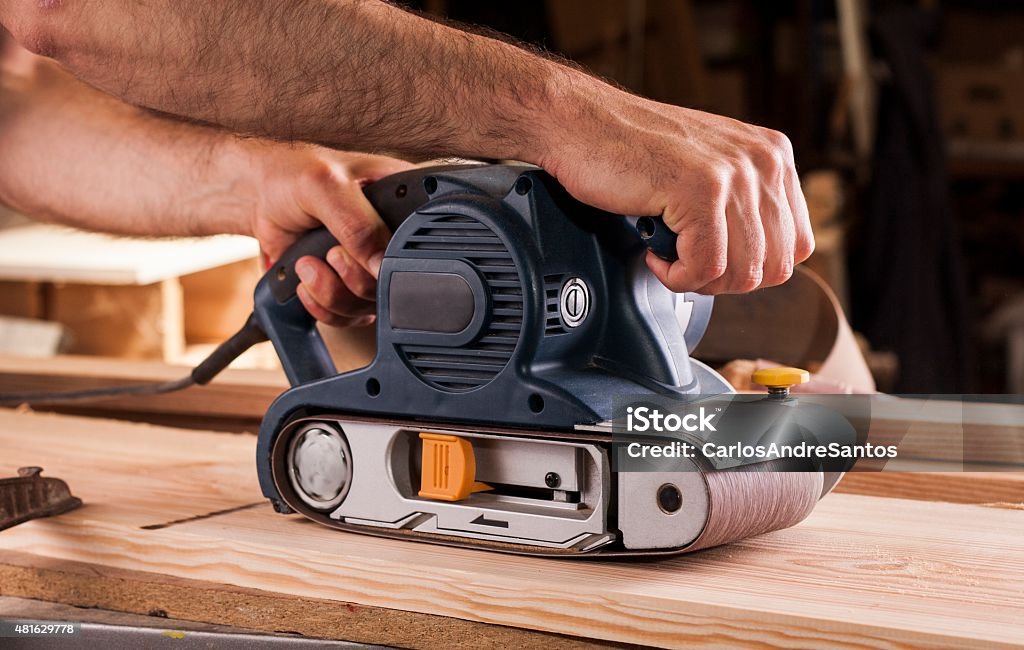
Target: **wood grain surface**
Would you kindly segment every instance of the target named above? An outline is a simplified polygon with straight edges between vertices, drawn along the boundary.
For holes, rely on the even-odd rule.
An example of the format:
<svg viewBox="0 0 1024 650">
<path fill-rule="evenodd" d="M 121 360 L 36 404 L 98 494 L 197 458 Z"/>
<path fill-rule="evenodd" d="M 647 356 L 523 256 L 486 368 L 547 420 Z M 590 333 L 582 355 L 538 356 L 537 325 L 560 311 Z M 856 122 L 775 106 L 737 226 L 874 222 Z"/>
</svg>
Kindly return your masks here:
<svg viewBox="0 0 1024 650">
<path fill-rule="evenodd" d="M 929 462 L 917 464 L 914 471 L 855 472 L 847 473 L 837 487 L 838 492 L 919 500 L 986 505 L 1014 505 L 1024 508 L 1024 472 L 1014 469 L 999 468 L 988 465 L 964 465 L 952 462 Z"/>
<path fill-rule="evenodd" d="M 839 494 L 827 497 L 807 521 L 791 529 L 684 557 L 654 562 L 575 562 L 516 557 L 345 534 L 292 517 L 275 516 L 257 493 L 251 437 L 43 414 L 0 411 L 0 474 L 11 474 L 18 465 L 42 464 L 48 474 L 64 478 L 87 505 L 61 517 L 31 522 L 0 533 L 2 595 L 41 596 L 6 592 L 18 567 L 21 585 L 34 569 L 18 564 L 18 556 L 51 567 L 93 567 L 98 580 L 117 572 L 132 572 L 337 605 L 338 617 L 350 606 L 372 608 L 373 617 L 409 626 L 409 614 L 447 618 L 461 643 L 490 638 L 480 623 L 580 637 L 659 646 L 824 647 L 1014 647 L 1024 641 L 1024 510 L 927 502 Z M 204 621 L 246 625 L 234 614 L 217 617 L 222 607 L 211 597 Z M 76 590 L 68 588 L 45 597 L 75 599 Z M 309 624 L 298 609 L 296 626 Z M 323 616 L 324 610 L 309 609 L 308 617 Z M 193 610 L 205 596 L 197 590 Z"/>
<path fill-rule="evenodd" d="M 901 440 L 901 457 L 966 462 L 1024 463 L 1024 405 L 968 403 L 939 399 L 921 399 L 880 396 L 871 402 L 872 440 L 880 444 Z M 154 362 L 75 356 L 60 356 L 47 359 L 29 359 L 0 354 L 0 391 L 79 389 L 126 382 L 161 381 L 178 378 L 188 371 L 187 367 Z M 282 372 L 267 370 L 230 370 L 217 377 L 210 386 L 177 394 L 97 402 L 97 406 L 115 413 L 119 411 L 188 413 L 249 418 L 259 421 L 268 404 L 288 386 Z M 342 332 L 338 347 L 371 348 L 364 331 Z M 335 359 L 339 368 L 354 368 L 368 359 L 364 348 L 349 358 Z M 974 444 L 965 450 L 964 437 Z"/>
<path fill-rule="evenodd" d="M 149 619 L 149 625 L 170 629 L 193 629 L 194 624 L 228 625 L 253 631 L 377 644 L 406 648 L 474 650 L 504 650 L 511 647 L 580 650 L 598 647 L 635 647 L 635 645 L 577 637 L 325 599 L 310 598 L 149 572 L 133 571 L 16 552 L 0 551 L 0 584 L 3 592 L 21 597 L 68 604 L 76 610 L 65 614 L 40 612 L 40 608 L 4 609 L 0 596 L 0 617 L 69 621 L 97 621 L 96 610 L 115 614 L 98 617 L 98 622 L 146 625 L 142 622 L 122 620 L 116 613 L 126 613 Z"/>
</svg>

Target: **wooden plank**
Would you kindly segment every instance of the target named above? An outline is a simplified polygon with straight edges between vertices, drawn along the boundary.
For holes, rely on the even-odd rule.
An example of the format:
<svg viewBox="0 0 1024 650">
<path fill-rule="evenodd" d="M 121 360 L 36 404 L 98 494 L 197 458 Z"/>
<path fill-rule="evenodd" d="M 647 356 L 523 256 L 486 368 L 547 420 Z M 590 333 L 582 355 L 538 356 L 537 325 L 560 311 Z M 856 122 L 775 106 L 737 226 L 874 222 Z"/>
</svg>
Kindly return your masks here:
<svg viewBox="0 0 1024 650">
<path fill-rule="evenodd" d="M 60 351 L 60 347 L 65 334 L 64 329 L 60 324 L 42 320 L 5 316 L 0 316 L 0 354 L 16 354 L 26 357 L 46 358 L 54 356 Z"/>
<path fill-rule="evenodd" d="M 972 504 L 1018 504 L 1024 507 L 1024 471 L 959 471 L 955 467 L 947 471 L 869 472 L 851 472 L 846 475 L 836 488 L 838 492 L 874 496 L 894 497 L 907 499 Z"/>
<path fill-rule="evenodd" d="M 1024 406 L 1008 404 L 987 404 L 929 400 L 882 398 L 872 402 L 872 444 L 885 444 L 902 436 L 900 458 L 938 460 L 962 463 L 981 463 L 1024 464 Z M 150 420 L 152 415 L 175 415 L 192 419 L 179 421 L 184 427 L 217 428 L 232 420 L 231 428 L 255 428 L 269 404 L 288 387 L 281 371 L 255 370 L 228 370 L 208 386 L 191 388 L 182 393 L 106 400 L 75 407 L 77 412 Z M 174 380 L 187 373 L 189 368 L 148 362 L 66 356 L 43 360 L 27 359 L 0 355 L 0 392 L 79 389 L 126 383 Z M 368 362 L 373 328 L 349 329 L 328 337 L 340 367 L 356 368 Z M 984 496 L 986 481 L 980 480 L 988 472 L 981 472 L 979 478 L 979 502 L 991 500 Z M 892 495 L 910 497 L 904 490 Z M 896 484 L 879 480 L 878 486 Z M 347 354 L 336 349 L 349 349 Z"/>
<path fill-rule="evenodd" d="M 881 396 L 871 401 L 871 424 L 870 435 L 873 443 L 883 445 L 899 442 L 900 458 L 921 459 L 973 463 L 988 463 L 1024 465 L 1024 405 L 968 402 L 938 399 L 898 398 Z"/>
<path fill-rule="evenodd" d="M 280 371 L 228 370 L 207 387 L 193 387 L 181 393 L 106 400 L 59 410 L 65 412 L 142 420 L 195 428 L 221 428 L 256 431 L 265 409 L 288 385 Z M 968 405 L 966 412 L 960 404 L 915 402 L 910 409 L 899 412 L 892 406 L 878 411 L 878 430 L 893 429 L 906 430 L 909 417 L 918 431 L 908 442 L 906 457 L 928 455 L 962 456 L 960 419 L 968 419 L 966 430 L 974 438 L 984 440 L 990 454 L 1005 454 L 1017 449 L 1024 434 L 1024 425 L 1009 428 L 998 423 L 1019 415 L 1015 406 Z M 1024 500 L 1019 496 L 1021 472 L 984 466 L 975 470 L 951 461 L 942 466 L 909 472 L 853 473 L 845 478 L 837 490 L 857 494 L 964 503 L 983 503 Z M 174 380 L 186 374 L 189 368 L 150 362 L 68 356 L 42 360 L 0 356 L 0 391 L 69 390 L 127 383 Z M 986 414 L 987 409 L 995 409 L 995 416 Z"/>
<path fill-rule="evenodd" d="M 54 320 L 70 331 L 68 352 L 133 358 L 158 358 L 169 362 L 183 356 L 187 333 L 198 342 L 224 339 L 237 329 L 251 310 L 251 294 L 259 275 L 258 246 L 252 238 L 232 236 L 177 239 L 135 239 L 85 232 L 58 226 L 28 223 L 0 230 L 0 314 Z M 185 311 L 186 296 L 194 305 Z"/>
<path fill-rule="evenodd" d="M 60 282 L 95 284 L 146 285 L 258 256 L 258 245 L 253 238 L 227 235 L 214 237 L 167 239 L 136 239 L 91 233 L 53 225 L 32 224 L 0 230 L 0 280 Z"/>
<path fill-rule="evenodd" d="M 151 628 L 155 633 L 177 632 L 203 632 L 245 634 L 259 634 L 264 637 L 274 637 L 301 638 L 297 633 L 274 633 L 266 634 L 265 631 L 235 626 L 222 626 L 190 621 L 172 620 L 159 616 L 157 610 L 151 615 L 130 613 L 101 609 L 97 607 L 74 606 L 40 600 L 8 596 L 0 596 L 0 619 L 9 620 L 59 621 L 112 626 L 122 629 L 127 628 Z M 3 563 L 3 554 L 0 554 L 0 574 L 7 568 Z M 78 647 L 96 647 L 86 645 L 81 639 Z"/>
<path fill-rule="evenodd" d="M 38 319 L 43 317 L 44 313 L 43 288 L 39 282 L 22 282 L 0 281 L 0 314 L 17 317 Z"/>
<path fill-rule="evenodd" d="M 148 414 L 193 416 L 218 420 L 229 419 L 257 425 L 271 402 L 289 386 L 283 372 L 279 369 L 227 369 L 208 386 L 190 388 L 185 391 L 171 394 L 106 399 L 75 406 L 82 412 L 103 414 L 111 418 L 125 413 L 144 420 Z M 40 360 L 0 354 L 0 393 L 17 392 L 74 390 L 135 383 L 172 381 L 184 376 L 192 369 L 179 363 L 168 364 L 157 361 L 66 355 Z M 370 326 L 359 328 L 323 328 L 325 341 L 340 372 L 365 366 L 372 359 L 374 350 L 374 328 Z M 189 358 L 198 362 L 201 358 Z"/>
<path fill-rule="evenodd" d="M 177 278 L 172 278 L 146 285 L 113 286 L 90 284 L 58 284 L 51 286 L 47 292 L 46 318 L 64 325 L 69 334 L 70 344 L 68 352 L 76 354 L 99 355 L 135 359 L 160 359 L 169 361 L 181 356 L 185 348 L 182 288 Z"/>
<path fill-rule="evenodd" d="M 99 567 L 97 575 L 116 570 L 151 573 L 336 603 L 339 616 L 347 603 L 374 608 L 384 619 L 400 611 L 623 642 L 661 646 L 808 647 L 1018 647 L 1024 639 L 1024 564 L 1024 512 L 1012 509 L 839 495 L 828 496 L 809 519 L 795 528 L 686 557 L 648 563 L 555 561 L 428 546 L 340 533 L 294 518 L 273 515 L 259 497 L 254 478 L 253 438 L 39 414 L 22 414 L 0 412 L 1 473 L 22 464 L 41 464 L 87 502 L 81 509 L 53 519 L 30 522 L 0 534 L 0 549 L 60 563 L 65 561 Z M 398 614 L 389 623 L 408 624 Z"/>
<path fill-rule="evenodd" d="M 440 647 L 473 650 L 502 650 L 513 647 L 579 650 L 626 645 L 452 618 L 323 599 L 308 598 L 139 571 L 131 571 L 16 552 L 0 551 L 0 593 L 52 602 L 72 605 L 70 613 L 49 612 L 38 605 L 25 611 L 5 611 L 0 605 L 0 616 L 46 620 L 67 620 L 146 625 L 143 621 L 127 621 L 120 617 L 149 618 L 148 625 L 172 629 L 217 629 L 225 625 L 238 626 L 249 631 L 298 633 L 305 637 L 351 641 L 430 650 Z"/>
<path fill-rule="evenodd" d="M 253 291 L 262 274 L 260 262 L 256 257 L 180 277 L 185 307 L 184 318 L 185 339 L 190 343 L 219 343 L 234 334 L 245 322 L 253 308 Z"/>
<path fill-rule="evenodd" d="M 238 370 L 228 369 L 208 384 L 169 394 L 106 399 L 75 406 L 84 412 L 145 418 L 152 416 L 178 416 L 188 418 L 201 427 L 209 428 L 229 420 L 255 431 L 268 406 L 288 385 L 281 370 Z M 44 360 L 0 355 L 0 392 L 19 392 L 75 390 L 136 383 L 173 381 L 187 375 L 191 368 L 149 361 L 134 361 L 78 356 L 60 356 Z"/>
</svg>

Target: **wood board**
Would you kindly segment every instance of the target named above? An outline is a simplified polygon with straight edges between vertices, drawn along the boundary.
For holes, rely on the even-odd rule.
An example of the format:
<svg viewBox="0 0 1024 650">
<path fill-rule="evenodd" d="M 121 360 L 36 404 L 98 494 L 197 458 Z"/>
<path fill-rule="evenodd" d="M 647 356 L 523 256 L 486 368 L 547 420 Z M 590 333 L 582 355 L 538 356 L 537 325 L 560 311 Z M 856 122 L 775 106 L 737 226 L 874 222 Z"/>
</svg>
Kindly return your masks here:
<svg viewBox="0 0 1024 650">
<path fill-rule="evenodd" d="M 190 427 L 257 431 L 263 414 L 275 398 L 287 388 L 287 382 L 281 370 L 241 370 L 227 369 L 209 384 L 167 394 L 114 398 L 67 405 L 60 410 L 79 413 L 176 424 Z M 0 393 L 10 392 L 58 391 L 87 389 L 118 385 L 177 380 L 191 372 L 189 367 L 142 360 L 128 360 L 68 355 L 43 360 L 0 355 Z"/>
<path fill-rule="evenodd" d="M 965 403 L 945 400 L 903 399 L 883 396 L 872 403 L 872 441 L 878 444 L 901 439 L 900 457 L 966 463 L 1024 464 L 1024 405 Z M 209 386 L 190 389 L 183 393 L 136 398 L 104 400 L 84 407 L 87 411 L 112 415 L 127 413 L 137 417 L 155 414 L 195 415 L 213 422 L 201 428 L 217 428 L 218 420 L 229 418 L 257 424 L 268 406 L 288 385 L 281 371 L 248 369 L 226 371 Z M 189 368 L 159 362 L 63 356 L 42 360 L 0 355 L 0 391 L 67 390 L 137 382 L 174 380 L 188 372 Z M 355 350 L 369 347 L 368 332 L 350 329 L 338 331 L 337 347 Z M 335 355 L 339 368 L 353 368 L 366 361 L 366 355 L 352 351 L 346 359 Z M 965 437 L 973 444 L 965 448 Z"/>
<path fill-rule="evenodd" d="M 111 613 L 98 619 L 102 622 L 145 625 L 136 621 L 118 620 L 117 614 L 149 617 L 149 625 L 174 630 L 190 629 L 197 625 L 231 626 L 255 631 L 376 644 L 406 648 L 488 650 L 504 650 L 511 647 L 542 648 L 553 650 L 584 650 L 589 648 L 636 646 L 445 617 L 292 595 L 146 572 L 131 571 L 16 552 L 0 551 L 0 582 L 4 591 L 40 602 L 74 603 L 72 615 L 26 608 L 13 617 L 41 620 L 94 621 L 96 608 Z M 7 614 L 0 606 L 0 618 Z"/>
<path fill-rule="evenodd" d="M 944 470 L 892 472 L 854 472 L 846 474 L 837 488 L 838 492 L 875 496 L 893 497 L 916 500 L 988 505 L 1024 508 L 1024 471 L 993 471 L 987 468 L 983 471 L 961 471 L 961 465 Z"/>
<path fill-rule="evenodd" d="M 375 617 L 408 626 L 404 613 L 454 619 L 451 624 L 471 636 L 448 645 L 485 648 L 489 627 L 460 627 L 466 621 L 573 636 L 669 647 L 704 645 L 807 647 L 1014 647 L 1024 640 L 1024 510 L 844 495 L 829 495 L 807 521 L 794 528 L 690 556 L 655 562 L 579 562 L 524 558 L 351 535 L 272 513 L 255 486 L 252 437 L 45 414 L 0 412 L 0 473 L 10 473 L 19 465 L 38 464 L 67 481 L 87 506 L 57 518 L 30 522 L 0 534 L 6 572 L 19 568 L 18 554 L 51 567 L 86 566 L 99 578 L 121 571 L 204 582 L 289 598 L 336 604 L 339 617 L 348 605 L 372 608 Z M 216 623 L 221 609 L 213 599 L 202 620 Z M 308 624 L 298 611 L 295 630 Z M 21 581 L 34 569 L 23 566 Z"/>
<path fill-rule="evenodd" d="M 859 472 L 848 475 L 837 488 L 839 492 L 920 500 L 968 503 L 1024 502 L 1024 474 L 1019 467 L 999 467 L 982 463 L 965 462 L 961 439 L 964 433 L 985 443 L 966 456 L 1024 458 L 1024 409 L 1018 406 L 945 403 L 939 401 L 911 403 L 911 408 L 896 409 L 896 401 L 881 401 L 874 425 L 880 436 L 901 435 L 910 428 L 915 432 L 900 453 L 912 458 L 939 457 L 931 466 L 919 463 L 913 472 Z M 256 432 L 267 406 L 288 387 L 282 371 L 228 369 L 207 386 L 191 388 L 179 393 L 111 399 L 57 408 L 60 412 L 130 419 L 191 428 Z M 69 356 L 60 356 L 43 360 L 0 355 L 0 391 L 73 390 L 129 383 L 167 381 L 184 376 L 189 368 L 157 362 Z"/>
<path fill-rule="evenodd" d="M 0 230 L 0 280 L 57 282 L 118 285 L 146 285 L 259 256 L 259 248 L 255 239 L 243 236 L 223 235 L 214 237 L 149 239 L 118 237 L 46 224 L 30 224 Z"/>
<path fill-rule="evenodd" d="M 0 314 L 57 321 L 67 329 L 64 351 L 81 354 L 134 358 L 180 359 L 187 344 L 228 337 L 243 323 L 251 308 L 251 290 L 261 274 L 258 245 L 253 238 L 236 236 L 172 239 L 150 239 L 117 237 L 51 225 L 30 223 L 0 230 Z"/>
<path fill-rule="evenodd" d="M 71 344 L 69 350 L 76 354 L 142 359 L 151 358 L 169 361 L 182 355 L 186 346 L 183 326 L 184 302 L 181 284 L 177 278 L 171 278 L 153 284 L 116 286 L 83 284 L 58 284 L 49 286 L 47 292 L 46 319 L 59 323 L 68 331 Z"/>
<path fill-rule="evenodd" d="M 873 422 L 884 423 L 884 429 L 898 429 L 901 433 L 910 426 L 926 430 L 933 437 L 940 455 L 962 458 L 952 450 L 960 444 L 959 437 L 963 432 L 982 438 L 994 439 L 993 448 L 1003 450 L 1020 450 L 1024 457 L 1024 405 L 967 403 L 938 399 L 931 400 L 881 396 L 871 404 Z M 23 381 L 37 383 L 43 379 L 63 382 L 69 387 L 93 387 L 107 381 L 151 381 L 177 378 L 185 368 L 160 362 L 101 358 L 85 358 L 73 355 L 59 356 L 44 360 L 26 359 L 10 355 L 0 355 L 0 391 L 9 390 Z M 250 390 L 274 398 L 267 389 L 283 390 L 288 386 L 281 371 L 247 370 L 228 371 L 216 379 L 215 383 L 238 391 L 238 396 Z M 237 403 L 233 397 L 219 402 L 226 412 L 258 417 L 269 402 L 253 402 Z M 340 345 L 357 345 L 344 340 Z M 929 457 L 922 449 L 922 457 Z"/>
</svg>

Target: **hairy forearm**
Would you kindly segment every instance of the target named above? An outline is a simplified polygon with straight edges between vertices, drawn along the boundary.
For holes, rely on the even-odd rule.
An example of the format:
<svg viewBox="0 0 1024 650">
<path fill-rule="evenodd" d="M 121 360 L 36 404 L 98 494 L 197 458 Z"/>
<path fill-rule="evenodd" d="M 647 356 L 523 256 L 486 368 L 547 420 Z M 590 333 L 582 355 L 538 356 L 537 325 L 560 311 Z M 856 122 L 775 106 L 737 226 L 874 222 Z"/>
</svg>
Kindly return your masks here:
<svg viewBox="0 0 1024 650">
<path fill-rule="evenodd" d="M 0 0 L 0 19 L 27 48 L 56 59 L 82 79 L 132 103 L 249 133 L 308 141 L 361 150 L 388 150 L 415 156 L 457 155 L 538 161 L 552 142 L 557 125 L 552 123 L 559 96 L 572 92 L 575 85 L 595 83 L 583 74 L 535 56 L 505 42 L 453 29 L 375 0 L 217 0 L 154 0 L 141 4 L 113 0 Z"/>
<path fill-rule="evenodd" d="M 35 218 L 114 233 L 150 236 L 211 234 L 218 232 L 248 232 L 256 191 L 245 191 L 247 158 L 240 153 L 246 144 L 232 136 L 213 129 L 166 120 L 119 101 L 77 81 L 52 62 L 32 57 L 7 57 L 0 78 L 0 201 Z"/>
<path fill-rule="evenodd" d="M 783 134 L 721 117 L 637 98 L 570 68 L 497 40 L 452 29 L 375 0 L 97 0 L 0 0 L 0 22 L 28 47 L 53 58 L 88 83 L 135 104 L 246 133 L 373 151 L 384 150 L 415 156 L 453 155 L 486 158 L 510 158 L 536 163 L 552 174 L 575 198 L 611 213 L 661 216 L 677 236 L 678 260 L 671 263 L 649 254 L 647 264 L 670 289 L 708 293 L 741 292 L 782 283 L 813 250 L 813 238 L 790 143 Z M 362 267 L 374 274 L 369 252 Z"/>
</svg>

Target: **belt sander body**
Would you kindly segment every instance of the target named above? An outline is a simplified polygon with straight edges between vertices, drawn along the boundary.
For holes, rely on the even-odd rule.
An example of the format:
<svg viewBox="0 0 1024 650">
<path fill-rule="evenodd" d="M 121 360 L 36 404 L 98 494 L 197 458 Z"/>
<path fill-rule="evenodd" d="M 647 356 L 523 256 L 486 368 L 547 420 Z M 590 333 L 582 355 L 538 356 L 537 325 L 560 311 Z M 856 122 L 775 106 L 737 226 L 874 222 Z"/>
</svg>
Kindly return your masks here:
<svg viewBox="0 0 1024 650">
<path fill-rule="evenodd" d="M 531 166 L 477 165 L 417 169 L 380 180 L 366 188 L 366 195 L 393 232 L 377 280 L 377 354 L 369 366 L 338 375 L 314 322 L 295 297 L 294 261 L 307 254 L 323 257 L 336 242 L 325 229 L 308 234 L 271 268 L 256 289 L 254 319 L 274 344 L 292 386 L 270 406 L 259 433 L 257 457 L 260 487 L 279 513 L 297 512 L 324 525 L 361 533 L 527 554 L 578 557 L 679 553 L 791 525 L 804 518 L 831 484 L 819 473 L 715 471 L 692 459 L 693 472 L 615 472 L 610 427 L 613 396 L 686 396 L 728 393 L 733 389 L 715 372 L 689 356 L 708 323 L 713 299 L 695 294 L 675 294 L 660 284 L 643 262 L 647 249 L 664 244 L 661 221 L 643 223 L 601 212 L 572 199 L 548 174 Z"/>
</svg>

